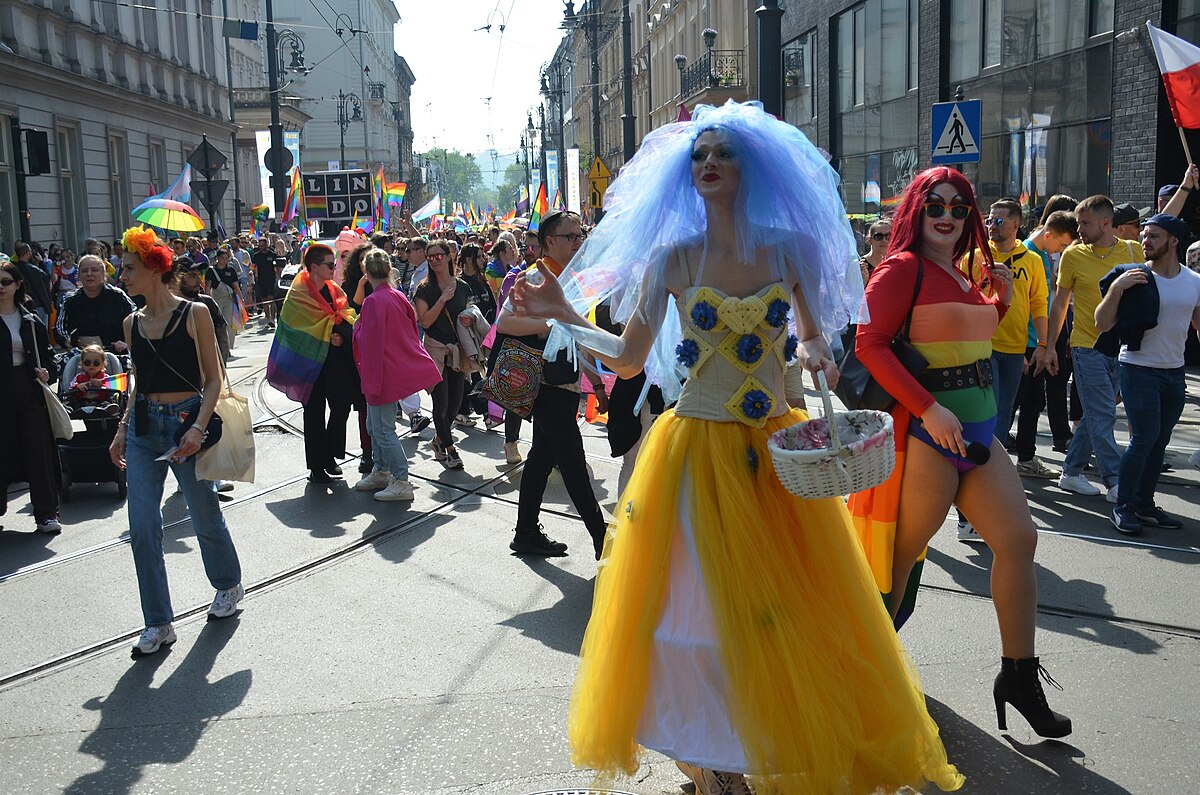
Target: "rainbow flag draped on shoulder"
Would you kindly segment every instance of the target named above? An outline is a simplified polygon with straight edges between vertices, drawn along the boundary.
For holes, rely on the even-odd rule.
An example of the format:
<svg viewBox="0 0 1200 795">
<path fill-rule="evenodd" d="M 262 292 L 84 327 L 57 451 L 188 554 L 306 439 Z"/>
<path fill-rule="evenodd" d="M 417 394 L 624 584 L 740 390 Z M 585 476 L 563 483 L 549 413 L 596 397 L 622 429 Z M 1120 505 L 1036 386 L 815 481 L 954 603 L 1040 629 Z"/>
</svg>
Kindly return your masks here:
<svg viewBox="0 0 1200 795">
<path fill-rule="evenodd" d="M 320 287 L 314 283 L 307 269 L 301 269 L 291 284 L 281 308 L 278 323 L 267 362 L 266 377 L 270 384 L 296 402 L 306 403 L 328 355 L 333 328 L 340 320 L 354 324 L 356 316 L 341 288 L 334 282 L 327 282 L 333 300 L 332 305 L 319 293 Z"/>
</svg>

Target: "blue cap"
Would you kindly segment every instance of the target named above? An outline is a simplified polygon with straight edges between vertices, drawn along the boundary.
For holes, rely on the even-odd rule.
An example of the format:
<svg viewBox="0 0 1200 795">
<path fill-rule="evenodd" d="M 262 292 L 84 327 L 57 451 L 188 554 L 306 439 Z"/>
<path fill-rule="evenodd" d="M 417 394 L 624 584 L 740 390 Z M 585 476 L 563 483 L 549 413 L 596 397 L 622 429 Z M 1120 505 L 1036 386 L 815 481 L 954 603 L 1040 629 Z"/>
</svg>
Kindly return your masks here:
<svg viewBox="0 0 1200 795">
<path fill-rule="evenodd" d="M 1173 215 L 1165 213 L 1158 213 L 1148 218 L 1141 222 L 1141 226 L 1151 225 L 1155 225 L 1160 227 L 1179 240 L 1182 245 L 1190 236 L 1189 229 L 1185 222 Z"/>
<path fill-rule="evenodd" d="M 1180 185 L 1176 184 L 1169 184 L 1160 188 L 1158 192 L 1158 198 L 1172 198 L 1178 189 L 1179 189 Z"/>
</svg>

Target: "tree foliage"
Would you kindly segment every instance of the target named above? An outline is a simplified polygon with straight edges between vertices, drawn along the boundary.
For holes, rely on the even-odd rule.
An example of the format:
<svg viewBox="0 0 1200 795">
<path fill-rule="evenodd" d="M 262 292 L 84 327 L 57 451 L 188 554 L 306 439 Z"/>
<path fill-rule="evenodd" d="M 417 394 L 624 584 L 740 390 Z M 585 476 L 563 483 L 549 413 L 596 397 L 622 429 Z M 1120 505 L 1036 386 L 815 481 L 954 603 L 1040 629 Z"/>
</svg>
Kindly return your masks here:
<svg viewBox="0 0 1200 795">
<path fill-rule="evenodd" d="M 473 155 L 462 153 L 456 150 L 448 151 L 442 148 L 435 148 L 422 153 L 421 156 L 435 165 L 435 171 L 440 167 L 442 182 L 440 186 L 441 195 L 447 206 L 454 202 L 459 202 L 463 204 L 483 198 L 487 193 L 484 188 L 481 170 Z M 434 186 L 430 186 L 431 195 L 435 190 Z"/>
</svg>

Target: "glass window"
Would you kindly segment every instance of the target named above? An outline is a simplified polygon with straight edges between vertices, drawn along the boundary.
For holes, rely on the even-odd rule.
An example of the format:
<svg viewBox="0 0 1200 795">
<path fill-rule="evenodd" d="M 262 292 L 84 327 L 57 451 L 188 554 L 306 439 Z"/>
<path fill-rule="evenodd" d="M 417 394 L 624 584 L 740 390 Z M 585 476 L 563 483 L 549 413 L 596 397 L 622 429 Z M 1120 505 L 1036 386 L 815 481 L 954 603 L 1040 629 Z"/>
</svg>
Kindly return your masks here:
<svg viewBox="0 0 1200 795">
<path fill-rule="evenodd" d="M 794 125 L 800 126 L 810 123 L 816 116 L 814 73 L 816 41 L 816 30 L 814 29 L 786 45 L 783 52 L 784 66 L 785 120 Z"/>
<path fill-rule="evenodd" d="M 130 211 L 128 172 L 128 155 L 125 137 L 110 133 L 108 140 L 110 181 L 110 196 L 113 210 L 114 236 L 119 235 L 122 222 L 127 218 Z"/>
<path fill-rule="evenodd" d="M 11 150 L 12 142 L 10 127 L 10 117 L 0 115 L 0 250 L 11 252 L 20 232 L 17 210 L 15 176 L 12 169 L 13 158 Z"/>
<path fill-rule="evenodd" d="M 1089 0 L 1037 0 L 1038 47 L 1038 57 L 1045 57 L 1083 46 L 1086 41 Z"/>
<path fill-rule="evenodd" d="M 989 67 L 1001 64 L 1001 45 L 1003 32 L 1001 22 L 1001 0 L 985 0 L 984 29 L 984 42 L 982 67 Z"/>
<path fill-rule="evenodd" d="M 852 13 L 843 13 L 837 17 L 837 56 L 835 70 L 837 77 L 837 89 L 836 106 L 839 111 L 848 111 L 855 106 L 855 60 L 854 19 Z"/>
<path fill-rule="evenodd" d="M 882 0 L 879 29 L 881 42 L 882 73 L 881 78 L 881 96 L 883 100 L 893 99 L 904 96 L 910 86 L 908 73 L 909 69 L 908 60 L 909 39 L 908 4 L 907 0 Z"/>
<path fill-rule="evenodd" d="M 64 247 L 76 248 L 82 239 L 83 221 L 78 193 L 80 185 L 81 174 L 77 172 L 78 129 L 73 127 L 59 127 L 57 133 L 57 153 L 60 183 L 60 190 L 62 230 L 62 240 Z"/>
<path fill-rule="evenodd" d="M 1093 36 L 1113 31 L 1115 13 L 1114 0 L 1092 0 L 1092 13 L 1089 34 Z M 1181 0 L 1181 18 L 1182 16 L 1182 7 L 1188 0 Z"/>
<path fill-rule="evenodd" d="M 861 6 L 853 10 L 854 26 L 854 43 L 855 85 L 854 105 L 861 105 L 865 102 L 866 92 L 866 9 Z"/>
<path fill-rule="evenodd" d="M 1007 66 L 1017 66 L 1032 62 L 1036 56 L 1035 48 L 1037 33 L 1036 0 L 1003 0 L 1003 20 L 1002 63 Z"/>
<path fill-rule="evenodd" d="M 151 187 L 156 193 L 166 189 L 168 182 L 166 162 L 165 144 L 161 141 L 151 140 L 149 144 L 149 167 Z"/>
<path fill-rule="evenodd" d="M 951 0 L 950 5 L 948 76 L 951 83 L 972 78 L 980 72 L 980 32 L 982 23 L 980 4 L 975 0 Z"/>
<path fill-rule="evenodd" d="M 141 33 L 140 39 L 145 45 L 147 50 L 152 53 L 157 53 L 159 49 L 158 22 L 158 15 L 155 9 L 158 0 L 141 0 L 138 5 L 142 7 L 138 17 Z"/>
<path fill-rule="evenodd" d="M 908 47 L 908 89 L 917 89 L 919 85 L 919 0 L 909 0 L 908 17 L 909 38 Z"/>
<path fill-rule="evenodd" d="M 1178 19 L 1175 34 L 1186 40 L 1193 42 L 1200 40 L 1200 0 L 1179 0 Z"/>
<path fill-rule="evenodd" d="M 174 7 L 176 11 L 181 13 L 172 15 L 175 40 L 175 57 L 185 66 L 191 66 L 188 33 L 188 10 L 186 0 L 174 0 Z"/>
</svg>

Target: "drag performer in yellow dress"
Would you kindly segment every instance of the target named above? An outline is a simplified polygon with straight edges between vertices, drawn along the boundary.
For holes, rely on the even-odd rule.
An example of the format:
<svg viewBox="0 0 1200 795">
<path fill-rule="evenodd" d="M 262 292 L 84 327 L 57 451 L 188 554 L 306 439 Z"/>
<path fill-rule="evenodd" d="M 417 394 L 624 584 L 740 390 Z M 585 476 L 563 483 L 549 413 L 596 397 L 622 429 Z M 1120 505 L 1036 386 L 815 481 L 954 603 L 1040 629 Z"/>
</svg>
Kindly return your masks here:
<svg viewBox="0 0 1200 795">
<path fill-rule="evenodd" d="M 949 763 L 911 662 L 898 641 L 840 499 L 802 500 L 786 491 L 775 476 L 766 441 L 772 432 L 808 418 L 802 411 L 789 409 L 783 391 L 784 362 L 798 354 L 807 369 L 838 376 L 825 340 L 857 310 L 863 287 L 833 171 L 802 134 L 749 103 L 720 108 L 700 107 L 692 120 L 652 132 L 606 195 L 607 215 L 562 276 L 521 277 L 514 291 L 513 312 L 552 321 L 546 356 L 577 345 L 594 352 L 622 377 L 644 370 L 676 405 L 655 421 L 618 505 L 616 530 L 607 542 L 570 709 L 569 734 L 575 763 L 611 775 L 635 771 L 641 746 L 673 757 L 703 793 L 749 793 L 748 780 L 759 795 L 890 792 L 931 782 L 948 791 L 964 781 Z M 619 339 L 588 323 L 580 312 L 607 297 L 626 330 Z M 799 338 L 787 333 L 792 311 Z"/>
</svg>

